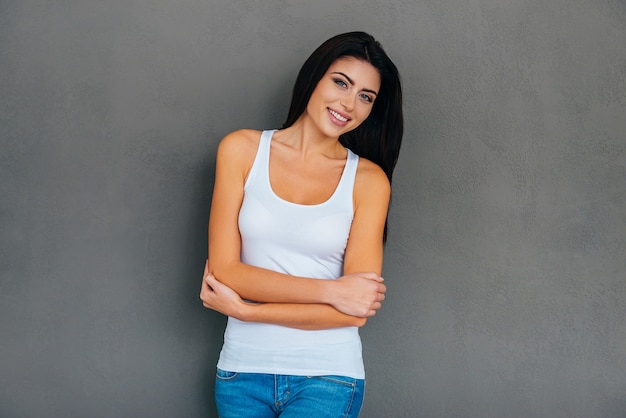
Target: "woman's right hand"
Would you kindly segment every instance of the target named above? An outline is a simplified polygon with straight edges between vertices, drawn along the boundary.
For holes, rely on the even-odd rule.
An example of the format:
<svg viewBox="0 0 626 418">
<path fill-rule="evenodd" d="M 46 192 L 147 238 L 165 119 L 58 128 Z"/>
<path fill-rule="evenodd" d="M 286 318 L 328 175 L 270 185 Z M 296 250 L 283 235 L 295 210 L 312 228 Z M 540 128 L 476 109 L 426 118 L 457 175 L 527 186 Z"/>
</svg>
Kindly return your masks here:
<svg viewBox="0 0 626 418">
<path fill-rule="evenodd" d="M 332 281 L 332 292 L 330 298 L 330 304 L 339 311 L 352 316 L 361 317 L 370 317 L 375 315 L 377 310 L 382 307 L 382 302 L 385 298 L 386 287 L 383 283 L 383 278 L 377 274 L 372 272 L 367 272 L 363 273 L 355 273 L 343 276 L 336 280 Z"/>
</svg>

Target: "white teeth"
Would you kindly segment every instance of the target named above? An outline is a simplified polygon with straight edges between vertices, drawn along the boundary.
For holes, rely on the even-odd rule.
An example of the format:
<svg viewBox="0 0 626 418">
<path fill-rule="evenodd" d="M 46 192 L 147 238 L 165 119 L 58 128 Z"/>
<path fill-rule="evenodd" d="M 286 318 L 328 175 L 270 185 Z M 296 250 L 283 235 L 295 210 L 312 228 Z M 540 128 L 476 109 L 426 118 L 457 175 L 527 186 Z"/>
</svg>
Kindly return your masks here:
<svg viewBox="0 0 626 418">
<path fill-rule="evenodd" d="M 331 109 L 329 109 L 329 112 L 337 119 L 343 122 L 346 122 L 348 119 L 339 114 Z"/>
</svg>

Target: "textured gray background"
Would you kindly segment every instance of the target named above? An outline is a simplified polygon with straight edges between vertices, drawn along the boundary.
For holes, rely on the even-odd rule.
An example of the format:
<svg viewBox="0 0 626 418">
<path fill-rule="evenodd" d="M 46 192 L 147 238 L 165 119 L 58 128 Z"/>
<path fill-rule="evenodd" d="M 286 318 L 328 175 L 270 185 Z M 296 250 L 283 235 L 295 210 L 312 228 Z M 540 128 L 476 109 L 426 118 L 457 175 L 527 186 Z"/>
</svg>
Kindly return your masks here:
<svg viewBox="0 0 626 418">
<path fill-rule="evenodd" d="M 406 137 L 395 179 L 385 270 L 389 291 L 384 309 L 362 331 L 369 382 L 363 417 L 625 417 L 626 409 L 626 4 L 621 0 L 533 0 L 239 1 L 155 0 L 66 1 L 0 0 L 0 417 L 215 417 L 212 395 L 214 369 L 225 319 L 202 308 L 197 296 L 206 246 L 206 230 L 217 141 L 227 132 L 241 127 L 272 128 L 282 123 L 297 69 L 314 47 L 334 33 L 365 29 L 380 39 L 401 70 L 405 87 Z"/>
</svg>

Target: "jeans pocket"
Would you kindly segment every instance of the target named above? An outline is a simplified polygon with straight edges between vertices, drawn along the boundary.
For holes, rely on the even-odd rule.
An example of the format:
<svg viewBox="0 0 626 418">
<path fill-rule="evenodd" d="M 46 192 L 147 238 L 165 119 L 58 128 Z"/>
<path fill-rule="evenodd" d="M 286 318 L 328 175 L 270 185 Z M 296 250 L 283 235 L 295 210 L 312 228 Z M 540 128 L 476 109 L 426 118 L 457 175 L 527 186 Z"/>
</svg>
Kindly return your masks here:
<svg viewBox="0 0 626 418">
<path fill-rule="evenodd" d="M 217 368 L 216 374 L 216 378 L 222 380 L 231 380 L 237 377 L 239 373 L 238 372 L 234 372 L 223 370 L 219 368 Z"/>
<path fill-rule="evenodd" d="M 308 376 L 309 379 L 317 379 L 325 382 L 338 384 L 353 388 L 354 388 L 357 382 L 357 379 L 349 377 L 344 376 L 326 375 L 321 376 Z"/>
<path fill-rule="evenodd" d="M 323 416 L 336 416 L 339 411 L 342 417 L 358 417 L 364 398 L 364 387 L 365 383 L 364 379 L 356 379 L 351 377 L 332 375 L 324 375 L 320 376 L 307 376 L 308 385 L 313 392 L 309 392 L 311 398 L 318 399 L 314 408 L 326 410 L 330 415 Z"/>
</svg>

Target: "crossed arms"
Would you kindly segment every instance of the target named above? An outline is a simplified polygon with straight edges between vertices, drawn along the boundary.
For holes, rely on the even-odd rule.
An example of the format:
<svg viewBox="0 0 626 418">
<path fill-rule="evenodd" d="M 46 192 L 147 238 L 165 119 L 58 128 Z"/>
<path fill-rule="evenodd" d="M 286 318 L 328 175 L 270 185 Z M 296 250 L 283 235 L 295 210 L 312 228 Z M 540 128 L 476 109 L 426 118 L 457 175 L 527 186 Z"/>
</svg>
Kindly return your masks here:
<svg viewBox="0 0 626 418">
<path fill-rule="evenodd" d="M 390 195 L 390 187 L 386 176 L 377 165 L 364 159 L 360 160 L 354 187 L 354 216 L 344 258 L 344 275 L 336 280 L 325 280 L 292 276 L 245 264 L 240 259 L 241 239 L 238 228 L 238 215 L 243 199 L 245 180 L 255 157 L 258 144 L 258 131 L 237 131 L 225 137 L 218 147 L 215 182 L 209 224 L 209 256 L 205 266 L 200 295 L 204 306 L 244 321 L 269 323 L 302 329 L 324 329 L 349 326 L 363 326 L 369 317 L 375 315 L 385 297 L 386 287 L 381 276 L 383 252 L 382 237 Z M 249 304 L 242 299 L 252 300 L 263 303 Z"/>
</svg>

